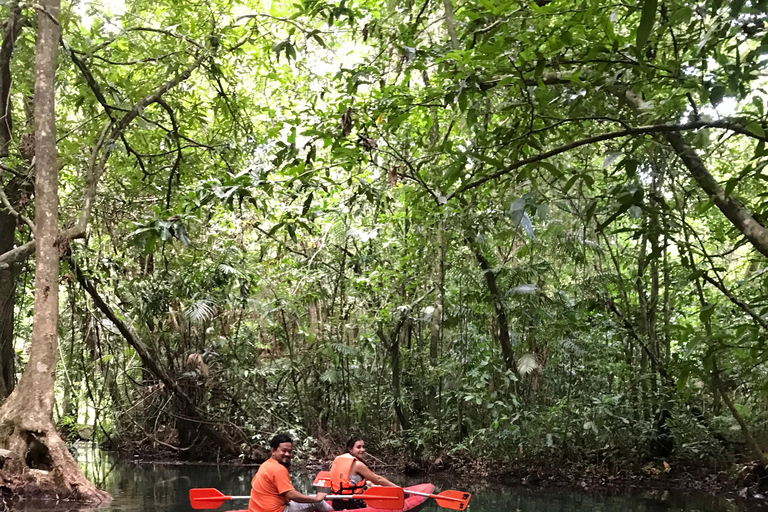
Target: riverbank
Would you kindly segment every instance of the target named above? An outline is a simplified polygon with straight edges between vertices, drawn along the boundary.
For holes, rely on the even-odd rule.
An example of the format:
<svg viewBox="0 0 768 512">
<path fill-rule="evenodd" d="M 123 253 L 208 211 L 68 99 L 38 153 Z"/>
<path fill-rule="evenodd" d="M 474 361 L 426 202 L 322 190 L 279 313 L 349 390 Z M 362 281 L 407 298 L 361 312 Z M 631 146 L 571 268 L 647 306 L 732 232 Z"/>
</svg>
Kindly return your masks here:
<svg viewBox="0 0 768 512">
<path fill-rule="evenodd" d="M 457 488 L 470 490 L 498 484 L 507 486 L 548 487 L 576 490 L 587 493 L 601 493 L 613 495 L 629 492 L 651 498 L 664 499 L 665 493 L 674 492 L 693 493 L 731 500 L 752 509 L 768 510 L 768 474 L 757 465 L 749 462 L 722 462 L 708 466 L 695 466 L 661 460 L 638 463 L 622 461 L 600 464 L 593 464 L 554 460 L 549 463 L 538 461 L 501 461 L 446 454 L 418 459 L 400 453 L 380 454 L 380 458 L 366 455 L 368 464 L 373 470 L 384 474 L 411 477 L 422 477 Z M 303 469 L 310 473 L 328 469 L 337 450 L 322 442 L 320 447 L 310 454 L 297 454 L 293 469 Z M 174 459 L 168 454 L 155 454 L 144 456 L 124 454 L 135 463 L 159 463 L 171 465 L 187 465 L 201 463 Z M 258 467 L 258 463 L 250 459 L 242 458 L 226 461 L 210 461 L 240 466 Z"/>
<path fill-rule="evenodd" d="M 737 502 L 749 509 L 768 510 L 768 474 L 759 466 L 752 463 L 733 463 L 710 467 L 685 465 L 661 460 L 638 465 L 627 461 L 598 465 L 557 460 L 549 464 L 492 461 L 476 458 L 443 455 L 430 460 L 417 461 L 404 456 L 382 457 L 389 462 L 384 464 L 381 459 L 368 460 L 369 466 L 376 472 L 428 478 L 439 485 L 444 482 L 452 487 L 466 490 L 479 489 L 492 485 L 559 488 L 611 495 L 630 493 L 653 499 L 663 499 L 671 492 L 705 495 Z M 328 468 L 332 460 L 312 457 L 305 465 L 307 471 L 314 472 Z"/>
</svg>

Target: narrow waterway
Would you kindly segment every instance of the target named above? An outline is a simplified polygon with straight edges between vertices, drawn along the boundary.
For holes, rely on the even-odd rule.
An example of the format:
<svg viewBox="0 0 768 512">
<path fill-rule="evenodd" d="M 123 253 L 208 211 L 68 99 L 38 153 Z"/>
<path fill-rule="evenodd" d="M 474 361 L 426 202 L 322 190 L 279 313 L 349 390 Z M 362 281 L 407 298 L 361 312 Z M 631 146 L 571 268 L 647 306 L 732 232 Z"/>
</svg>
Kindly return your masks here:
<svg viewBox="0 0 768 512">
<path fill-rule="evenodd" d="M 213 487 L 232 495 L 248 495 L 250 481 L 257 468 L 225 465 L 183 465 L 144 463 L 133 463 L 106 452 L 80 447 L 77 458 L 89 478 L 114 496 L 113 504 L 98 510 L 102 512 L 191 512 L 188 496 L 189 489 L 195 487 Z M 471 491 L 473 495 L 468 512 L 738 512 L 751 509 L 729 501 L 700 494 L 694 495 L 678 492 L 655 491 L 644 495 L 630 494 L 608 495 L 542 487 L 511 487 L 478 483 L 467 489 L 465 484 L 461 489 Z M 312 492 L 312 475 L 296 471 L 292 476 L 294 483 L 301 492 Z M 247 507 L 247 501 L 227 502 L 219 511 L 242 509 Z M 71 508 L 50 506 L 39 510 L 25 506 L 25 512 L 50 512 Z M 450 481 L 433 480 L 438 490 L 454 488 Z M 425 479 L 392 478 L 401 485 L 417 483 Z M 433 501 L 420 510 L 424 512 L 437 512 L 441 510 Z"/>
</svg>

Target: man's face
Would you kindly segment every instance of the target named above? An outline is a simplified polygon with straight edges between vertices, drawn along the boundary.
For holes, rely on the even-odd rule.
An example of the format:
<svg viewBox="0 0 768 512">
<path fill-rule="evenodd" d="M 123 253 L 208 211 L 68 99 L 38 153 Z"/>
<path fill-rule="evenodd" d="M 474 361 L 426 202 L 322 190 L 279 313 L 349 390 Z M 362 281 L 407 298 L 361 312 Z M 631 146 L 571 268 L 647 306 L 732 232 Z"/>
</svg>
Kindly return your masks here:
<svg viewBox="0 0 768 512">
<path fill-rule="evenodd" d="M 275 459 L 278 462 L 286 467 L 290 467 L 291 460 L 292 456 L 292 442 L 285 442 L 280 444 L 277 448 L 273 448 L 271 451 L 271 458 Z"/>
<path fill-rule="evenodd" d="M 350 451 L 350 454 L 358 458 L 364 454 L 365 450 L 364 441 L 360 440 L 358 440 Z"/>
</svg>

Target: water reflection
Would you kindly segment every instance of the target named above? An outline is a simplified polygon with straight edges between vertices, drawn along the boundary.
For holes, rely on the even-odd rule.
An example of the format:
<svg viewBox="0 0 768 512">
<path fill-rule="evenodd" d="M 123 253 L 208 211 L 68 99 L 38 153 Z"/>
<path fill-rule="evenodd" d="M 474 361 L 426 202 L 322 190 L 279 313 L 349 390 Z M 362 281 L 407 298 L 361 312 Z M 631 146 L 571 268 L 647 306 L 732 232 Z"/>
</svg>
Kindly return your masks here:
<svg viewBox="0 0 768 512">
<path fill-rule="evenodd" d="M 101 508 L 98 512 L 191 512 L 187 492 L 193 487 L 214 487 L 230 495 L 248 495 L 251 479 L 257 468 L 240 466 L 136 463 L 119 458 L 113 454 L 80 446 L 76 456 L 87 477 L 112 494 L 114 501 L 107 507 Z M 478 483 L 471 485 L 465 483 L 459 484 L 439 478 L 431 478 L 438 489 L 461 488 L 473 492 L 469 512 L 732 512 L 749 510 L 727 501 L 702 495 L 693 496 L 683 493 L 650 492 L 644 495 L 630 496 L 624 493 L 612 496 L 541 487 L 507 487 Z M 292 478 L 299 491 L 312 493 L 310 474 L 295 473 Z M 47 506 L 38 508 L 28 506 L 23 509 L 29 512 L 50 512 L 71 509 L 71 506 Z M 217 510 L 222 511 L 247 508 L 247 501 L 227 502 Z M 417 483 L 424 480 L 396 477 L 392 479 L 401 485 Z M 422 512 L 447 512 L 431 502 Z"/>
</svg>

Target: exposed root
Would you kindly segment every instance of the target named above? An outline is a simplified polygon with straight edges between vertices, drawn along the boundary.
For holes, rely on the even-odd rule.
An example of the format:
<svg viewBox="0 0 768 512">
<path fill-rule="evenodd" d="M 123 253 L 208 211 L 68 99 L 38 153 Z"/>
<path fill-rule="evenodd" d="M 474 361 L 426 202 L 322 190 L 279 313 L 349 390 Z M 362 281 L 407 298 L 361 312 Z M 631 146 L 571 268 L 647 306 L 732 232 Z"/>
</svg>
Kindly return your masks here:
<svg viewBox="0 0 768 512">
<path fill-rule="evenodd" d="M 0 426 L 0 447 L 5 448 L 0 475 L 0 502 L 17 504 L 30 501 L 51 500 L 58 502 L 98 505 L 108 503 L 112 500 L 109 494 L 98 489 L 86 479 L 65 444 L 51 424 L 44 428 L 24 428 L 14 422 L 7 422 Z"/>
</svg>

